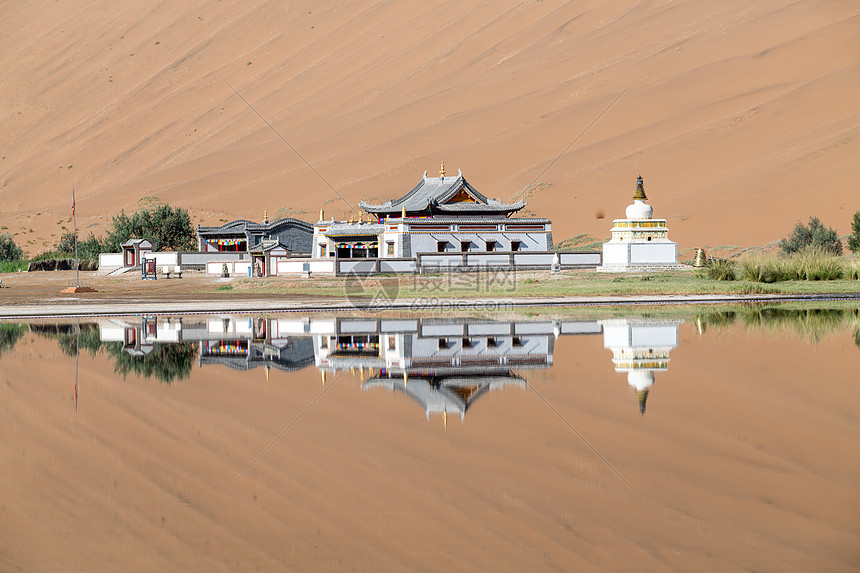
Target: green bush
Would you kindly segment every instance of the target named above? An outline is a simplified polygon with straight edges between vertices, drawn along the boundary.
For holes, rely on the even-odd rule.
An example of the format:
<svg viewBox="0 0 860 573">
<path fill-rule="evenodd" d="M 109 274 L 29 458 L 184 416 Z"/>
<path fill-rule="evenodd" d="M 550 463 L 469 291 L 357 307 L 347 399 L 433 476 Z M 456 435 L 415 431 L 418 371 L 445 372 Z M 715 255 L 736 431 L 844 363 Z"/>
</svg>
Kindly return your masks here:
<svg viewBox="0 0 860 573">
<path fill-rule="evenodd" d="M 860 254 L 860 211 L 856 211 L 853 217 L 852 228 L 852 235 L 849 236 L 848 241 L 848 247 L 854 254 Z"/>
<path fill-rule="evenodd" d="M 78 239 L 78 258 L 82 261 L 86 261 L 97 263 L 99 258 L 100 253 L 109 251 L 104 250 L 104 246 L 100 240 L 91 232 L 85 240 Z M 55 252 L 42 254 L 39 255 L 40 259 L 45 258 L 74 258 L 75 254 L 75 236 L 73 232 L 67 232 L 61 236 Z M 50 255 L 46 257 L 43 255 Z"/>
<path fill-rule="evenodd" d="M 23 271 L 26 271 L 28 267 L 28 262 L 25 260 L 16 260 L 14 261 L 0 261 L 0 273 L 11 273 Z"/>
<path fill-rule="evenodd" d="M 829 251 L 817 246 L 811 246 L 786 259 L 787 275 L 789 279 L 810 281 L 827 280 L 835 280 L 844 277 L 842 258 L 834 255 Z"/>
<path fill-rule="evenodd" d="M 702 270 L 701 275 L 713 280 L 732 281 L 736 279 L 735 263 L 732 261 L 721 259 L 715 259 L 706 267 Z"/>
<path fill-rule="evenodd" d="M 107 235 L 101 244 L 104 252 L 120 252 L 120 246 L 129 240 L 135 238 L 144 238 L 152 241 L 154 250 L 174 250 L 178 251 L 195 249 L 197 245 L 196 234 L 188 212 L 180 207 L 173 208 L 166 204 L 159 204 L 152 207 L 139 210 L 130 216 L 126 215 L 123 210 L 120 215 L 113 217 Z"/>
<path fill-rule="evenodd" d="M 22 260 L 25 258 L 23 250 L 15 243 L 12 234 L 5 233 L 0 235 L 0 261 L 15 261 Z"/>
<path fill-rule="evenodd" d="M 845 274 L 845 278 L 856 280 L 860 280 L 860 257 L 855 257 L 845 262 L 844 266 Z"/>
<path fill-rule="evenodd" d="M 776 257 L 762 254 L 752 254 L 741 259 L 740 266 L 740 276 L 742 280 L 755 282 L 770 283 L 786 280 L 785 266 L 783 260 Z"/>
<path fill-rule="evenodd" d="M 817 217 L 810 217 L 808 227 L 798 221 L 792 233 L 786 238 L 779 241 L 778 245 L 784 254 L 792 254 L 803 250 L 812 246 L 818 247 L 837 255 L 841 255 L 842 251 L 842 244 L 835 230 L 825 227 Z"/>
</svg>

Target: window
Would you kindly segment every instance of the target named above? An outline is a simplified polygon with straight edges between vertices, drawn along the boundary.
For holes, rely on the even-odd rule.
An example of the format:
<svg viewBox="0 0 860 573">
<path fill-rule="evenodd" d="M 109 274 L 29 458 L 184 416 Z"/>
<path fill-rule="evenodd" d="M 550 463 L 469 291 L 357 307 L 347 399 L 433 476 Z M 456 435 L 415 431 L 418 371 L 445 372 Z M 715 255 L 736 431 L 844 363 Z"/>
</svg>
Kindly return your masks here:
<svg viewBox="0 0 860 573">
<path fill-rule="evenodd" d="M 488 348 L 495 348 L 499 345 L 495 337 L 490 337 L 487 339 L 487 343 L 486 343 Z"/>
<path fill-rule="evenodd" d="M 445 241 L 437 241 L 437 252 L 441 253 L 446 251 L 447 249 L 447 242 Z"/>
<path fill-rule="evenodd" d="M 388 350 L 395 350 L 396 346 L 396 337 L 394 336 L 388 336 Z"/>
<path fill-rule="evenodd" d="M 319 243 L 320 251 L 320 257 L 323 258 L 327 256 L 327 244 L 323 243 Z"/>
<path fill-rule="evenodd" d="M 469 251 L 471 247 L 471 243 L 468 241 L 461 241 L 461 243 L 460 248 L 461 252 L 467 252 Z"/>
<path fill-rule="evenodd" d="M 496 241 L 492 240 L 486 240 L 486 250 L 489 252 L 493 252 L 496 248 Z"/>
<path fill-rule="evenodd" d="M 512 340 L 512 346 L 515 347 L 520 347 L 522 346 L 522 342 L 520 337 L 513 337 Z"/>
<path fill-rule="evenodd" d="M 449 344 L 447 339 L 445 338 L 440 338 L 438 341 L 438 348 L 441 349 L 445 349 L 449 348 Z"/>
<path fill-rule="evenodd" d="M 511 251 L 519 251 L 521 246 L 521 241 L 513 241 L 512 239 L 511 244 Z"/>
<path fill-rule="evenodd" d="M 463 338 L 462 341 L 462 347 L 465 348 L 470 348 L 474 346 L 473 341 L 469 338 Z"/>
<path fill-rule="evenodd" d="M 395 252 L 395 247 L 394 242 L 387 242 L 387 252 L 388 256 L 394 256 Z"/>
</svg>

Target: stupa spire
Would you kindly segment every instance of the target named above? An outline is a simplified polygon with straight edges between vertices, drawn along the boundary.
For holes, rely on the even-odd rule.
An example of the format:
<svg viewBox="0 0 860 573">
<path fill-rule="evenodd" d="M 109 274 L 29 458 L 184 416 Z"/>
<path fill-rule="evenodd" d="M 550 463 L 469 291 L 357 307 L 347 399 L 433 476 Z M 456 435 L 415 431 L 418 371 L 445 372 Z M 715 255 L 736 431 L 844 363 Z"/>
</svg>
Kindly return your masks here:
<svg viewBox="0 0 860 573">
<path fill-rule="evenodd" d="M 637 184 L 635 192 L 633 196 L 633 200 L 648 200 L 644 190 L 644 183 L 641 174 L 637 179 Z"/>
<path fill-rule="evenodd" d="M 440 170 L 440 177 L 444 177 L 445 175 L 445 167 L 444 160 L 442 160 Z"/>
</svg>

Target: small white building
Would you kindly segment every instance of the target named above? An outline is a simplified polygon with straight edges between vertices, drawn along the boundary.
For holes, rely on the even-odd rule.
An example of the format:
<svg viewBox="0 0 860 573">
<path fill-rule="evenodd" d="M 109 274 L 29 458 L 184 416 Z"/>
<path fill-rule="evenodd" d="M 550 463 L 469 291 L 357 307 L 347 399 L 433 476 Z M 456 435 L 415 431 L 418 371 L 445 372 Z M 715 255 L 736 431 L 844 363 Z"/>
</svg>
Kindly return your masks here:
<svg viewBox="0 0 860 573">
<path fill-rule="evenodd" d="M 596 271 L 609 272 L 634 272 L 667 270 L 681 268 L 678 262 L 677 244 L 669 240 L 666 219 L 653 219 L 653 208 L 645 202 L 648 198 L 645 194 L 643 180 L 640 175 L 637 180 L 637 186 L 633 198 L 634 202 L 626 208 L 626 219 L 614 219 L 610 242 L 603 244 L 602 265 L 597 267 Z"/>
</svg>

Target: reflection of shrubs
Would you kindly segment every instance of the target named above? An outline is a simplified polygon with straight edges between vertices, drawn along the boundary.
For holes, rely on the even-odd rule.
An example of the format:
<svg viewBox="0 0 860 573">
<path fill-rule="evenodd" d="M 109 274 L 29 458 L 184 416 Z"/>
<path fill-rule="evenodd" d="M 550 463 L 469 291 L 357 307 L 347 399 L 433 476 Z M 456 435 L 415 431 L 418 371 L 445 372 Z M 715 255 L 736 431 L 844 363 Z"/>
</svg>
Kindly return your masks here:
<svg viewBox="0 0 860 573">
<path fill-rule="evenodd" d="M 777 334 L 792 330 L 799 338 L 815 343 L 826 337 L 846 327 L 847 321 L 851 317 L 850 313 L 840 309 L 808 309 L 802 310 L 767 307 L 758 307 L 740 313 L 739 319 L 749 328 Z"/>
<path fill-rule="evenodd" d="M 11 351 L 27 330 L 27 325 L 15 323 L 4 323 L 0 325 L 0 354 Z"/>
<path fill-rule="evenodd" d="M 190 376 L 198 351 L 197 344 L 188 342 L 173 344 L 156 344 L 152 352 L 146 355 L 134 356 L 124 351 L 122 342 L 101 342 L 98 325 L 89 323 L 80 325 L 80 337 L 75 331 L 76 325 L 40 326 L 41 333 L 50 336 L 56 336 L 59 345 L 64 354 L 74 357 L 79 343 L 81 350 L 87 350 L 92 356 L 103 352 L 112 358 L 115 364 L 114 371 L 124 377 L 131 373 L 143 378 L 155 378 L 165 383 L 181 380 Z"/>
<path fill-rule="evenodd" d="M 108 353 L 115 359 L 115 372 L 125 377 L 130 372 L 140 377 L 147 378 L 156 378 L 162 382 L 167 383 L 184 379 L 190 376 L 197 354 L 198 347 L 195 343 L 184 342 L 175 344 L 158 344 L 150 354 L 142 356 L 133 356 L 123 351 L 119 343 L 108 349 Z"/>
</svg>

